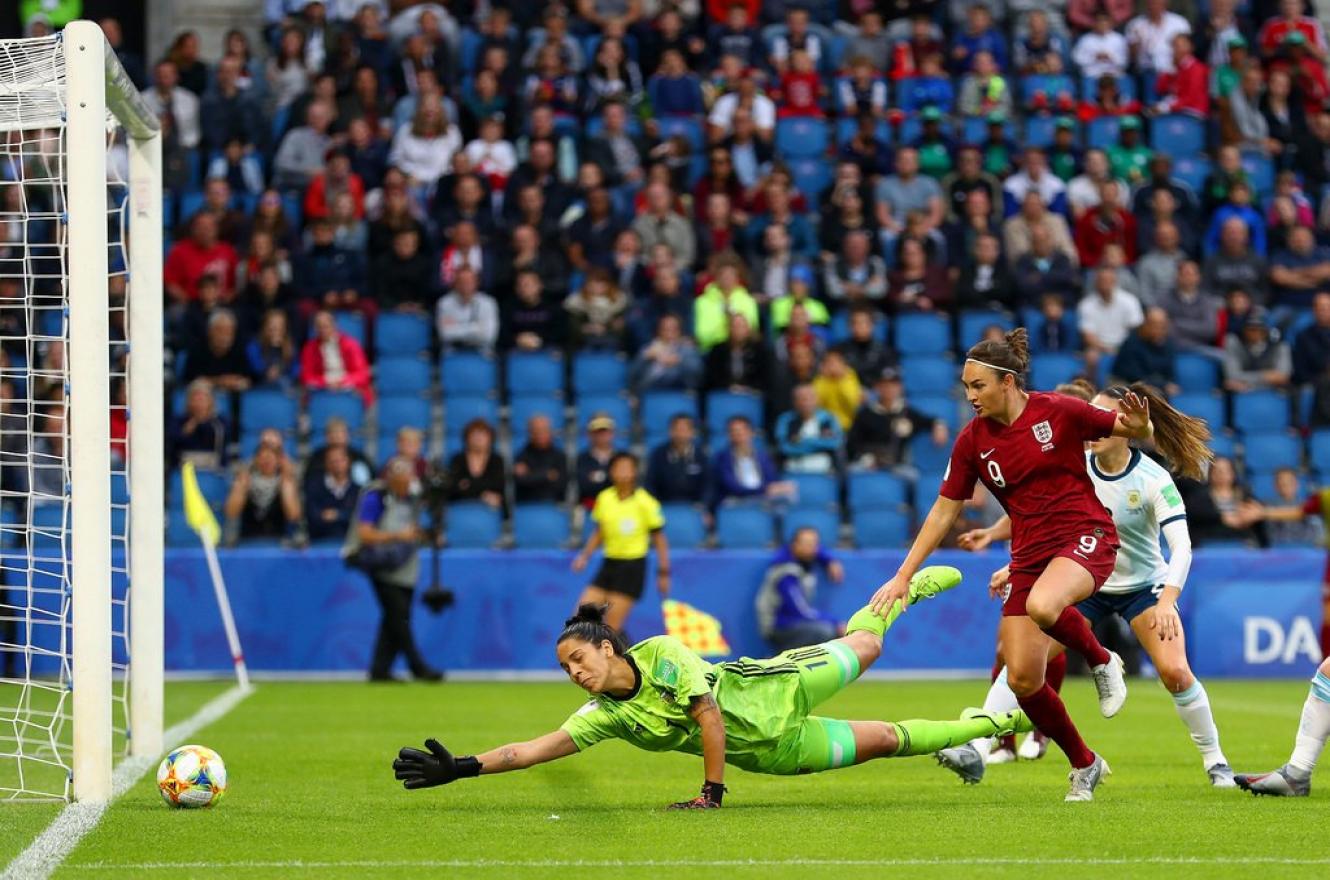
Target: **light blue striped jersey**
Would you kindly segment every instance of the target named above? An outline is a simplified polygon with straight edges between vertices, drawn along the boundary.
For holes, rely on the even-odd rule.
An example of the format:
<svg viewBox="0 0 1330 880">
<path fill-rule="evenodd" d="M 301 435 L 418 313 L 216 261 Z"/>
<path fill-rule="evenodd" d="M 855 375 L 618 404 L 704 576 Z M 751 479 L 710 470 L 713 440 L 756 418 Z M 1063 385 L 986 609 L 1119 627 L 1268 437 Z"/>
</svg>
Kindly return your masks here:
<svg viewBox="0 0 1330 880">
<path fill-rule="evenodd" d="M 1087 453 L 1087 466 L 1099 500 L 1110 512 L 1117 529 L 1120 543 L 1114 570 L 1100 592 L 1115 594 L 1126 593 L 1163 583 L 1168 568 L 1159 541 L 1164 524 L 1187 518 L 1184 503 L 1168 471 L 1137 449 L 1133 449 L 1126 469 L 1121 474 L 1105 475 L 1099 470 L 1092 453 Z"/>
</svg>

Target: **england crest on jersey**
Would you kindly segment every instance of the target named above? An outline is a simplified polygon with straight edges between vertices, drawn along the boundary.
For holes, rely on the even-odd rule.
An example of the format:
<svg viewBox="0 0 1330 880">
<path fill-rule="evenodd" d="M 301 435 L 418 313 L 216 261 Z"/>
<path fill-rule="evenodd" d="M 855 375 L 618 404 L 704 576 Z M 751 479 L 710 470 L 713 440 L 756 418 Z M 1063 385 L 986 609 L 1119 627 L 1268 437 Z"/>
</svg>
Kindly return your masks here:
<svg viewBox="0 0 1330 880">
<path fill-rule="evenodd" d="M 1042 444 L 1047 444 L 1053 439 L 1053 431 L 1049 421 L 1045 420 L 1040 422 L 1033 426 L 1032 431 L 1037 441 Z"/>
</svg>

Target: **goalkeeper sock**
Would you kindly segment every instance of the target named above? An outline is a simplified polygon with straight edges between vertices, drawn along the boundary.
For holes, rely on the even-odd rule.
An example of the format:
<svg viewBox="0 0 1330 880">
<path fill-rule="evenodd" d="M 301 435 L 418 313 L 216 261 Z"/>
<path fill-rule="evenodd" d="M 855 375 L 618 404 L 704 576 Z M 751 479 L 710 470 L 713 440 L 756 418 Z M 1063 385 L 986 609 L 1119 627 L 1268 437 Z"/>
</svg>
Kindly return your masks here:
<svg viewBox="0 0 1330 880">
<path fill-rule="evenodd" d="M 995 677 L 982 706 L 984 711 L 999 712 L 1006 712 L 1015 710 L 1020 708 L 1018 700 L 1016 696 L 1009 686 L 1006 666 L 1002 666 L 999 673 Z M 970 743 L 986 758 L 990 754 L 995 743 L 991 736 L 984 735 L 975 739 Z"/>
<path fill-rule="evenodd" d="M 923 720 L 910 720 L 890 723 L 898 736 L 898 747 L 892 756 L 899 757 L 931 754 L 982 737 L 993 735 L 993 722 L 985 718 L 945 721 Z"/>
<path fill-rule="evenodd" d="M 851 616 L 846 625 L 846 635 L 856 631 L 867 631 L 881 638 L 892 625 L 902 612 L 902 600 L 897 600 L 884 618 L 873 612 L 870 606 L 865 606 Z"/>
</svg>

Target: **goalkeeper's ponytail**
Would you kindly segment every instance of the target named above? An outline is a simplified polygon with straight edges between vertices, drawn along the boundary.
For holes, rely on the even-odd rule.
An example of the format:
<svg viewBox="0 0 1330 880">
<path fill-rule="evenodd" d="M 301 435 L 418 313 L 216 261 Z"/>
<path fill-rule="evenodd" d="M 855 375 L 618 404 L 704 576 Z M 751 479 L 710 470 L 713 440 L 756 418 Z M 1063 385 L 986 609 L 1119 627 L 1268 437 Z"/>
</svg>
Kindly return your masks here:
<svg viewBox="0 0 1330 880">
<path fill-rule="evenodd" d="M 562 631 L 555 644 L 574 638 L 597 646 L 603 641 L 610 641 L 616 655 L 626 654 L 627 646 L 621 633 L 604 622 L 604 615 L 609 605 L 587 603 L 580 605 L 575 615 L 566 620 Z"/>
</svg>

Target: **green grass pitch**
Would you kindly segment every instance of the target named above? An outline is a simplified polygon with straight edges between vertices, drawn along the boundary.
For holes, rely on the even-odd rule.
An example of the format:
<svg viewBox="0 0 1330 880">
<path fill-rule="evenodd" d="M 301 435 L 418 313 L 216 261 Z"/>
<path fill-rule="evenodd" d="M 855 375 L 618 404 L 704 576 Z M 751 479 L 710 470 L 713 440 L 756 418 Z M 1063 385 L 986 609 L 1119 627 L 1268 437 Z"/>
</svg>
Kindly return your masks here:
<svg viewBox="0 0 1330 880">
<path fill-rule="evenodd" d="M 699 758 L 644 753 L 615 742 L 540 768 L 408 794 L 392 779 L 389 763 L 397 748 L 435 734 L 459 754 L 552 730 L 583 701 L 572 685 L 455 683 L 438 686 L 268 683 L 196 738 L 224 755 L 232 789 L 214 811 L 171 811 L 161 802 L 149 777 L 114 805 L 55 876 L 117 878 L 518 878 L 707 876 L 729 878 L 923 878 L 1330 877 L 1330 778 L 1322 769 L 1310 799 L 1285 801 L 1210 790 L 1193 747 L 1158 683 L 1135 680 L 1124 712 L 1113 721 L 1099 718 L 1089 680 L 1069 679 L 1064 689 L 1074 716 L 1115 769 L 1093 804 L 1064 805 L 1066 763 L 1056 751 L 1040 762 L 993 767 L 983 785 L 967 788 L 927 757 L 884 761 L 817 776 L 778 779 L 729 770 L 726 808 L 707 813 L 669 813 L 662 806 L 694 795 L 702 777 Z M 1287 757 L 1307 685 L 1303 682 L 1212 682 L 1209 687 L 1227 753 L 1237 769 L 1271 769 Z M 873 682 L 857 683 L 821 709 L 823 714 L 852 718 L 950 717 L 982 699 L 986 682 Z M 54 816 L 55 806 L 0 805 L 0 868 Z M 169 685 L 169 712 L 176 721 L 223 689 L 218 683 Z"/>
</svg>

